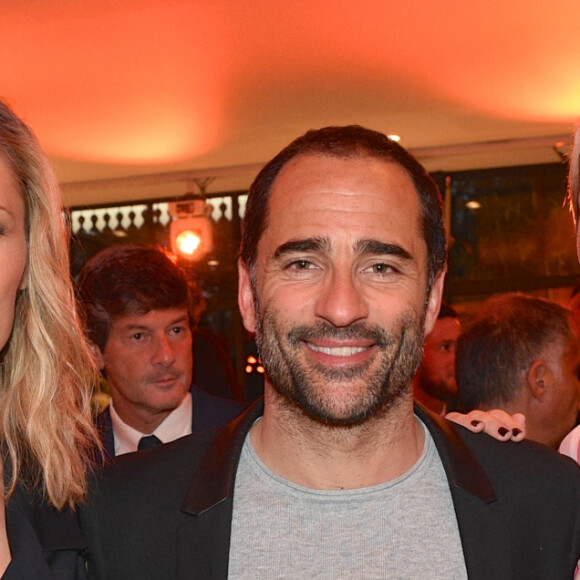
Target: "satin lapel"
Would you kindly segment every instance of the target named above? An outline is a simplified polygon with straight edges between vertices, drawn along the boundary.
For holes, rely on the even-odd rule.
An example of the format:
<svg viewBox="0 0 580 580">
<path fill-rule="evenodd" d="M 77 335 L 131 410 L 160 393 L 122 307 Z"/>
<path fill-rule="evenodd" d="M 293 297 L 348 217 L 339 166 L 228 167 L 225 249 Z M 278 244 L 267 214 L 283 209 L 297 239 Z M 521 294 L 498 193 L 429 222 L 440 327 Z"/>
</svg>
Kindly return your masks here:
<svg viewBox="0 0 580 580">
<path fill-rule="evenodd" d="M 230 545 L 232 506 L 232 498 L 228 498 L 197 516 L 189 517 L 186 523 L 178 529 L 176 542 L 177 552 L 177 580 L 189 580 L 193 578 L 203 580 L 209 579 L 216 580 L 227 580 Z"/>
<path fill-rule="evenodd" d="M 210 444 L 194 474 L 182 505 L 182 511 L 195 515 L 200 514 L 232 496 L 236 473 L 241 452 L 246 436 L 254 422 L 263 412 L 263 403 L 260 399 L 238 418 L 224 426 Z"/>
<path fill-rule="evenodd" d="M 510 542 L 506 531 L 510 527 L 503 524 L 503 518 L 507 517 L 505 510 L 498 502 L 492 483 L 481 465 L 451 423 L 440 417 L 432 414 L 416 402 L 414 411 L 427 427 L 434 441 L 448 478 L 455 509 L 469 578 L 485 580 L 504 578 L 506 570 L 511 570 Z"/>
<path fill-rule="evenodd" d="M 263 412 L 263 404 L 261 399 L 239 417 L 224 427 L 210 444 L 192 478 L 182 505 L 182 511 L 192 516 L 177 531 L 177 577 L 184 580 L 194 578 L 218 580 L 227 578 L 230 543 L 234 483 L 240 455 L 247 434 L 255 421 Z"/>
</svg>

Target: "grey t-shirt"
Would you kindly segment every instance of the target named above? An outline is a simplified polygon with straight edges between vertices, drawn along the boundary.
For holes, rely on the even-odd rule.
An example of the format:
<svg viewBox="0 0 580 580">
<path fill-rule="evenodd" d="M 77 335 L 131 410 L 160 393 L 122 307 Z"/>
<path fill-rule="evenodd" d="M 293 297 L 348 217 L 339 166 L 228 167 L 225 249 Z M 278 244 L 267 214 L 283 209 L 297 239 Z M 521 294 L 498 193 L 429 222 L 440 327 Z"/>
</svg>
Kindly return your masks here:
<svg viewBox="0 0 580 580">
<path fill-rule="evenodd" d="M 229 579 L 368 579 L 372 578 L 445 580 L 466 579 L 467 574 L 448 482 L 431 436 L 424 427 L 426 435 L 424 449 L 418 461 L 407 473 L 385 484 L 360 489 L 335 491 L 313 490 L 292 483 L 278 476 L 266 467 L 254 452 L 249 436 L 245 440 L 235 484 L 229 569 Z"/>
</svg>

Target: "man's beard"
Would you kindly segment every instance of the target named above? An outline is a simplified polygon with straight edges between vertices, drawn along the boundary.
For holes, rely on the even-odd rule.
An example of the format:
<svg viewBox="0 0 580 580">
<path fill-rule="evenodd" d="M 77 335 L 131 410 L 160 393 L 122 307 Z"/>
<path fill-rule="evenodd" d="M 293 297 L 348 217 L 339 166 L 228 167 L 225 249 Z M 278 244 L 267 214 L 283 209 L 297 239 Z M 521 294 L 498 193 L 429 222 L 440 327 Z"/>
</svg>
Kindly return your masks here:
<svg viewBox="0 0 580 580">
<path fill-rule="evenodd" d="M 383 416 L 405 397 L 410 396 L 410 387 L 413 375 L 421 361 L 424 338 L 424 312 L 419 316 L 407 311 L 398 319 L 392 332 L 362 323 L 354 323 L 348 327 L 338 328 L 328 323 L 320 322 L 312 326 L 300 326 L 285 330 L 276 316 L 267 310 L 260 312 L 256 303 L 257 321 L 256 340 L 261 358 L 271 385 L 285 400 L 314 420 L 329 426 L 353 426 L 362 424 L 372 417 Z M 363 362 L 344 367 L 328 367 L 305 358 L 304 343 L 321 339 L 370 342 L 375 345 L 376 351 L 370 358 Z M 343 390 L 339 401 L 334 397 L 325 395 L 329 384 L 339 385 L 339 389 L 351 389 L 348 393 Z"/>
</svg>

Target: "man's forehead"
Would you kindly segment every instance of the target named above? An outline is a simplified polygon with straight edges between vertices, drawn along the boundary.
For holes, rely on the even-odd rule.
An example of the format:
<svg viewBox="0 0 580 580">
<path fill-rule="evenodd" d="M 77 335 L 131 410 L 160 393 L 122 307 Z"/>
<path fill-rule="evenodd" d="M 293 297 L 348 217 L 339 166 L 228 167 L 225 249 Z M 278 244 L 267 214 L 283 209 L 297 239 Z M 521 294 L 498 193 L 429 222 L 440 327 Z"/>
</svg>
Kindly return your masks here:
<svg viewBox="0 0 580 580">
<path fill-rule="evenodd" d="M 152 309 L 147 311 L 139 310 L 129 311 L 113 317 L 111 321 L 113 326 L 117 328 L 127 328 L 141 326 L 145 327 L 160 322 L 166 322 L 170 323 L 189 319 L 189 312 L 187 306 L 164 309 Z"/>
<path fill-rule="evenodd" d="M 433 329 L 426 338 L 432 341 L 447 340 L 457 340 L 461 333 L 461 328 L 459 320 L 453 317 L 444 317 L 436 320 Z"/>
<path fill-rule="evenodd" d="M 271 197 L 282 188 L 307 184 L 311 185 L 315 180 L 323 190 L 324 184 L 328 184 L 329 188 L 336 187 L 336 177 L 343 181 L 349 178 L 354 183 L 366 178 L 373 177 L 381 181 L 381 174 L 394 174 L 411 185 L 416 197 L 415 185 L 407 169 L 395 160 L 380 157 L 369 154 L 346 156 L 335 155 L 320 153 L 305 153 L 297 156 L 292 159 L 280 170 L 271 187 Z"/>
<path fill-rule="evenodd" d="M 461 324 L 459 318 L 452 316 L 443 316 L 445 317 L 438 318 L 435 323 L 435 328 L 448 329 L 455 331 L 460 332 L 461 328 Z"/>
<path fill-rule="evenodd" d="M 294 159 L 285 166 L 273 184 L 269 201 L 269 216 L 265 231 L 281 228 L 298 229 L 313 225 L 323 229 L 328 225 L 354 232 L 354 237 L 367 237 L 362 234 L 357 235 L 356 230 L 372 225 L 387 234 L 389 227 L 397 227 L 404 223 L 420 236 L 420 202 L 415 185 L 405 169 L 393 162 L 373 157 L 336 157 L 325 155 L 303 155 Z M 383 236 L 372 236 L 385 241 Z"/>
</svg>

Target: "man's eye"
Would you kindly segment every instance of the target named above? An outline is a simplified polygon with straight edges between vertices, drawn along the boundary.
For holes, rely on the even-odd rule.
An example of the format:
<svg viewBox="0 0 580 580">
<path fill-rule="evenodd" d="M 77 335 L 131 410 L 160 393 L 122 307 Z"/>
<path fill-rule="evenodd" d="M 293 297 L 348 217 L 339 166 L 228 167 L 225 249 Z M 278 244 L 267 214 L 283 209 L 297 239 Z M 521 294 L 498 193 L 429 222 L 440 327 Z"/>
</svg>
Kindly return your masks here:
<svg viewBox="0 0 580 580">
<path fill-rule="evenodd" d="M 184 332 L 185 328 L 181 326 L 177 326 L 173 328 L 172 331 L 175 334 L 179 334 Z"/>
<path fill-rule="evenodd" d="M 142 340 L 143 336 L 143 334 L 141 333 L 134 333 L 131 338 L 134 340 L 138 341 Z"/>
<path fill-rule="evenodd" d="M 372 265 L 369 269 L 372 273 L 377 274 L 386 274 L 394 271 L 394 269 L 391 265 L 384 263 L 377 263 Z"/>
<path fill-rule="evenodd" d="M 311 261 L 305 260 L 299 260 L 292 262 L 289 266 L 290 269 L 299 270 L 307 270 L 313 268 L 314 266 Z"/>
</svg>

